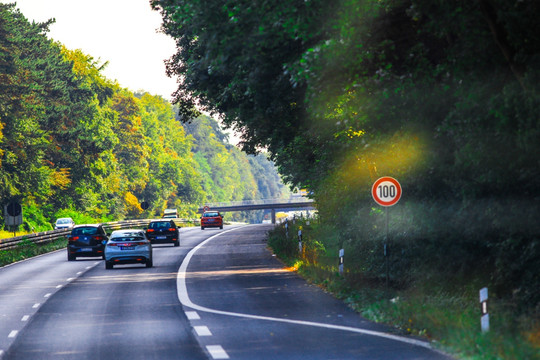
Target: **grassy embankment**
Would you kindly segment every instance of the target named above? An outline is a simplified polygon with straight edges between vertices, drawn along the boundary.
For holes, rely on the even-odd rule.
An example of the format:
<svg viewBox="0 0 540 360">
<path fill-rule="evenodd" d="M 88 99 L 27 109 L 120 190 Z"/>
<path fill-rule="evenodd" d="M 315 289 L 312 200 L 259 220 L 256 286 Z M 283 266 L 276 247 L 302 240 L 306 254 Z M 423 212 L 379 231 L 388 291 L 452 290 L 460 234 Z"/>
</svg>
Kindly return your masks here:
<svg viewBox="0 0 540 360">
<path fill-rule="evenodd" d="M 39 245 L 29 241 L 24 241 L 18 244 L 18 246 L 14 248 L 5 250 L 0 250 L 0 266 L 3 266 L 35 256 L 46 253 L 66 247 L 66 239 L 62 237 L 46 244 Z M 3 239 L 13 237 L 13 232 L 0 231 L 0 243 Z M 17 232 L 17 236 L 27 235 L 25 233 Z"/>
<path fill-rule="evenodd" d="M 365 317 L 373 321 L 391 324 L 402 334 L 420 335 L 432 341 L 434 346 L 460 359 L 540 359 L 540 323 L 526 313 L 514 308 L 508 301 L 492 297 L 489 304 L 490 320 L 490 332 L 482 333 L 480 327 L 480 308 L 478 290 L 478 283 L 470 279 L 448 279 L 444 281 L 424 283 L 412 283 L 406 286 L 387 286 L 383 275 L 379 279 L 367 278 L 361 273 L 346 267 L 343 275 L 339 274 L 337 256 L 327 256 L 323 243 L 317 240 L 317 236 L 323 236 L 318 224 L 307 226 L 304 221 L 295 224 L 289 223 L 289 236 L 286 237 L 284 226 L 279 226 L 270 233 L 268 244 L 287 266 L 295 268 L 300 275 L 310 282 L 318 285 L 345 302 Z M 299 226 L 303 226 L 304 251 L 299 255 L 297 234 Z M 425 274 L 424 279 L 430 279 L 430 274 Z M 336 249 L 331 249 L 331 254 L 337 253 Z M 352 259 L 345 257 L 345 264 Z"/>
</svg>

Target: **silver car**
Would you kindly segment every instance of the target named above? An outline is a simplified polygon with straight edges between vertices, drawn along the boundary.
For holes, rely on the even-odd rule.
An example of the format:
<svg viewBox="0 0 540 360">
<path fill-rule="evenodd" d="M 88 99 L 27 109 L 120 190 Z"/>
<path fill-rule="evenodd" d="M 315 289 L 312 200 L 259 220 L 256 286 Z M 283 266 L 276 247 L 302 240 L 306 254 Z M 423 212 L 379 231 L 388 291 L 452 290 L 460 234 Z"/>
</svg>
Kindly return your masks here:
<svg viewBox="0 0 540 360">
<path fill-rule="evenodd" d="M 64 218 L 60 218 L 56 220 L 54 229 L 69 229 L 74 227 L 75 223 L 72 218 L 68 217 Z"/>
<path fill-rule="evenodd" d="M 112 269 L 114 265 L 139 263 L 144 264 L 149 268 L 153 266 L 152 250 L 152 246 L 150 242 L 147 238 L 143 230 L 135 229 L 127 229 L 121 230 L 113 231 L 108 240 L 105 247 L 105 265 L 106 269 Z"/>
</svg>

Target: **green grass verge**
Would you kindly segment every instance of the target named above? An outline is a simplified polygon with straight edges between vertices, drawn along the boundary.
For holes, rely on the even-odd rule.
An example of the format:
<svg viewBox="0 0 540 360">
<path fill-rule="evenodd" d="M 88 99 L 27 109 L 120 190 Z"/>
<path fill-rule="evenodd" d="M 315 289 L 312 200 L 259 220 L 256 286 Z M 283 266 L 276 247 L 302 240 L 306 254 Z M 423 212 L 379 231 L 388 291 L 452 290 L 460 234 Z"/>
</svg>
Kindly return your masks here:
<svg viewBox="0 0 540 360">
<path fill-rule="evenodd" d="M 317 256 L 303 254 L 304 257 L 298 255 L 296 242 L 285 239 L 283 232 L 278 230 L 271 233 L 268 244 L 282 261 L 288 266 L 296 268 L 298 273 L 309 282 L 320 286 L 349 305 L 367 319 L 392 325 L 398 333 L 422 336 L 431 341 L 435 347 L 459 359 L 489 360 L 498 359 L 540 359 L 540 321 L 496 299 L 491 299 L 489 304 L 490 320 L 490 332 L 482 333 L 480 327 L 480 307 L 477 288 L 471 285 L 469 289 L 452 283 L 452 281 L 442 282 L 437 286 L 412 286 L 402 289 L 386 288 L 384 281 L 362 278 L 361 274 L 353 274 L 346 271 L 344 275 L 338 274 L 337 259 L 329 261 Z"/>
<path fill-rule="evenodd" d="M 36 244 L 28 240 L 23 240 L 17 247 L 10 249 L 4 250 L 0 250 L 0 266 L 4 266 L 19 261 L 66 247 L 67 241 L 65 238 L 60 238 L 45 244 Z"/>
</svg>

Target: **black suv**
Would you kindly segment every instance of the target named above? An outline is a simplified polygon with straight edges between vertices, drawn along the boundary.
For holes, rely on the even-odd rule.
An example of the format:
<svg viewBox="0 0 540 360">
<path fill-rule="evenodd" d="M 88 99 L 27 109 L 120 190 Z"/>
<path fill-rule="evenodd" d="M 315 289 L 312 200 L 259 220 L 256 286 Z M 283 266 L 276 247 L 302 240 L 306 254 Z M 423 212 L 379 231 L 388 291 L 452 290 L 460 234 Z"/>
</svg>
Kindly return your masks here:
<svg viewBox="0 0 540 360">
<path fill-rule="evenodd" d="M 104 258 L 104 252 L 105 244 L 108 239 L 108 236 L 101 224 L 89 224 L 85 225 L 77 225 L 72 228 L 71 234 L 67 236 L 68 241 L 67 250 L 67 255 L 68 261 L 74 261 L 78 257 L 100 257 Z"/>
<path fill-rule="evenodd" d="M 179 232 L 178 228 L 173 220 L 152 220 L 146 229 L 146 235 L 150 242 L 154 244 L 167 243 L 173 243 L 175 247 L 180 245 Z"/>
</svg>

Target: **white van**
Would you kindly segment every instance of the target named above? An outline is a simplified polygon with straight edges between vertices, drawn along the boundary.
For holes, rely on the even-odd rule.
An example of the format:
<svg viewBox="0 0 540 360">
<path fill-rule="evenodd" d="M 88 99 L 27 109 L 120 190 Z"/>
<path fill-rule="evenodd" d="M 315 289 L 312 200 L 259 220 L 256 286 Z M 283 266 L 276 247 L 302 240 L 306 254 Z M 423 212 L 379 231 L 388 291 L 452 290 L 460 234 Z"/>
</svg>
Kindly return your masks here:
<svg viewBox="0 0 540 360">
<path fill-rule="evenodd" d="M 163 218 L 178 218 L 178 214 L 177 209 L 165 209 L 163 213 L 162 219 Z"/>
</svg>

